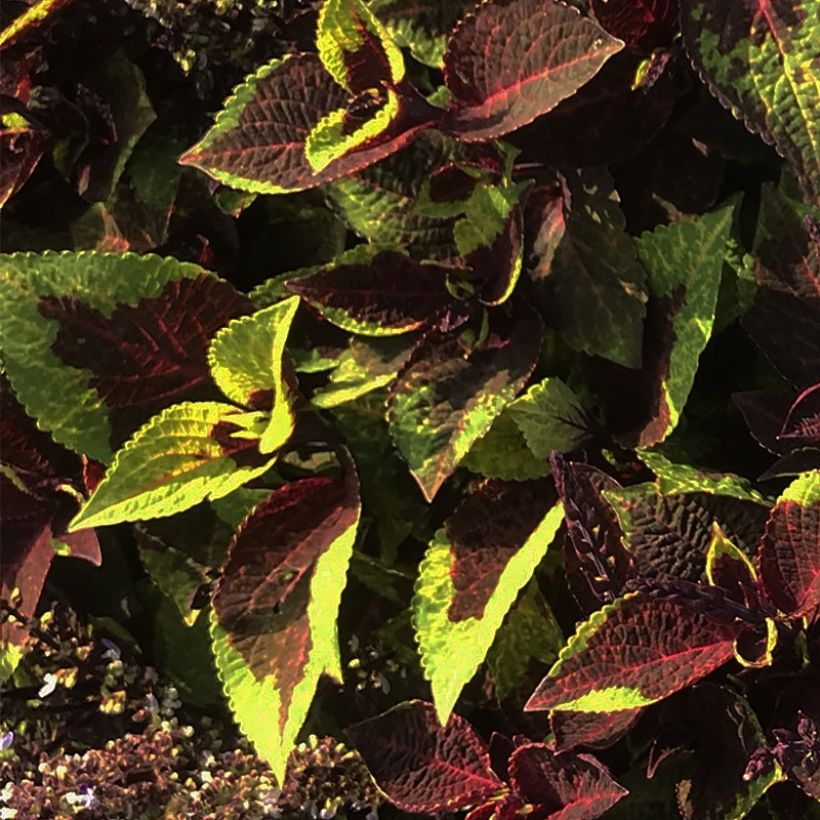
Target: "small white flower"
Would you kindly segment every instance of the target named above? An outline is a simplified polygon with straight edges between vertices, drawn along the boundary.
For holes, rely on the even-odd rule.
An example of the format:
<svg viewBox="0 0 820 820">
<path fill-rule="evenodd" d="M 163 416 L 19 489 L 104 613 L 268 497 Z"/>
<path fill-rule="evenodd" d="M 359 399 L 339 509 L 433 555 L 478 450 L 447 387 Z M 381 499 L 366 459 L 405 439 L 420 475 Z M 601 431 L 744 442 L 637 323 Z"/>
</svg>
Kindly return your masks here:
<svg viewBox="0 0 820 820">
<path fill-rule="evenodd" d="M 4 807 L 0 810 L 0 820 L 12 820 L 17 817 L 18 810 L 14 808 Z"/>
<path fill-rule="evenodd" d="M 47 673 L 44 677 L 44 682 L 38 692 L 39 698 L 44 698 L 51 694 L 56 690 L 57 684 L 57 676 L 53 673 Z"/>
<path fill-rule="evenodd" d="M 69 805 L 78 807 L 82 809 L 91 809 L 97 806 L 97 800 L 92 787 L 83 784 L 77 792 L 68 792 L 65 797 Z"/>
</svg>

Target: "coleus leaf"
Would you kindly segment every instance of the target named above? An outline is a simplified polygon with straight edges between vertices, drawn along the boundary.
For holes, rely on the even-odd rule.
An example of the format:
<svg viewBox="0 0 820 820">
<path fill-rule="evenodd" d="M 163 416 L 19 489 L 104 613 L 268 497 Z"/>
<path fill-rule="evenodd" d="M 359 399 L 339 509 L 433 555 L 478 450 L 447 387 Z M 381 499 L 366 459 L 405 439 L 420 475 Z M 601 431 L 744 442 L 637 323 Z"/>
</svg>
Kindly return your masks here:
<svg viewBox="0 0 820 820">
<path fill-rule="evenodd" d="M 694 381 L 699 358 L 710 337 L 714 320 L 726 246 L 735 209 L 732 204 L 693 220 L 682 220 L 644 234 L 637 240 L 638 256 L 647 272 L 650 293 L 649 314 L 659 317 L 651 326 L 660 328 L 659 336 L 647 334 L 644 345 L 644 369 L 649 378 L 652 407 L 649 420 L 635 434 L 639 446 L 651 446 L 664 440 L 676 427 Z"/>
<path fill-rule="evenodd" d="M 757 608 L 759 603 L 757 571 L 750 559 L 728 539 L 716 521 L 713 525 L 712 538 L 706 556 L 706 576 L 709 584 L 720 587 L 725 590 L 730 597 L 750 608 Z"/>
<path fill-rule="evenodd" d="M 632 556 L 623 546 L 620 524 L 612 508 L 602 495 L 604 489 L 618 486 L 615 482 L 604 474 L 583 464 L 569 464 L 557 451 L 550 455 L 550 464 L 557 491 L 563 507 L 567 532 L 565 551 L 566 574 L 574 588 L 584 584 L 576 593 L 582 602 L 609 603 L 620 595 L 625 584 L 635 573 Z"/>
<path fill-rule="evenodd" d="M 559 751 L 573 748 L 605 749 L 612 745 L 622 737 L 635 725 L 644 709 L 643 708 L 629 709 L 613 712 L 579 712 L 560 710 L 553 710 L 550 714 L 550 724 L 555 740 L 555 746 Z"/>
<path fill-rule="evenodd" d="M 646 275 L 638 261 L 634 243 L 625 231 L 626 223 L 611 176 L 605 169 L 586 169 L 569 179 L 572 201 L 564 203 L 568 211 L 562 217 L 556 212 L 554 200 L 544 201 L 547 234 L 539 239 L 536 265 L 529 273 L 541 289 L 545 320 L 562 334 L 568 345 L 574 349 L 632 368 L 640 366 L 646 296 Z M 602 256 L 601 251 L 605 246 L 607 253 Z"/>
<path fill-rule="evenodd" d="M 255 409 L 271 407 L 270 421 L 260 437 L 259 448 L 261 453 L 271 453 L 287 441 L 294 429 L 295 419 L 284 370 L 285 343 L 299 304 L 299 297 L 292 297 L 252 315 L 235 320 L 224 328 L 213 338 L 208 355 L 210 369 L 213 379 L 227 397 L 238 403 Z"/>
<path fill-rule="evenodd" d="M 221 182 L 234 188 L 260 193 L 285 193 L 315 187 L 363 169 L 410 143 L 431 121 L 432 109 L 414 98 L 392 96 L 390 105 L 394 110 L 385 129 L 367 131 L 368 116 L 358 117 L 354 108 L 348 109 L 347 93 L 326 72 L 317 54 L 300 54 L 274 61 L 264 66 L 237 88 L 217 117 L 214 125 L 201 141 L 182 156 L 180 162 L 199 168 Z M 318 172 L 306 156 L 307 140 L 313 134 L 314 163 L 326 163 Z M 335 156 L 340 144 L 358 131 L 357 142 Z"/>
<path fill-rule="evenodd" d="M 361 0 L 325 0 L 319 13 L 317 35 L 318 52 L 323 65 L 336 82 L 351 93 L 355 94 L 386 84 L 396 85 L 403 79 L 405 71 L 404 60 L 399 48 L 392 40 L 384 26 L 369 7 Z"/>
<path fill-rule="evenodd" d="M 805 207 L 767 185 L 763 189 L 761 206 L 754 246 L 755 278 L 758 286 L 752 306 L 742 319 L 744 327 L 782 375 L 796 386 L 804 387 L 814 382 L 820 370 L 820 326 L 816 320 L 820 310 L 820 245 L 811 235 L 812 220 L 820 218 L 820 212 Z"/>
<path fill-rule="evenodd" d="M 417 342 L 416 336 L 376 338 L 351 338 L 348 349 L 341 354 L 338 366 L 331 372 L 328 384 L 315 392 L 311 399 L 312 405 L 322 408 L 332 408 L 352 401 L 390 384 L 410 357 Z"/>
<path fill-rule="evenodd" d="M 594 426 L 576 394 L 558 378 L 551 377 L 534 384 L 521 396 L 506 407 L 495 421 L 488 434 L 474 445 L 464 462 L 465 466 L 488 477 L 516 480 L 543 476 L 549 473 L 548 457 L 552 451 L 569 452 L 589 443 L 594 437 Z"/>
<path fill-rule="evenodd" d="M 397 45 L 403 48 L 408 48 L 415 59 L 423 64 L 436 68 L 441 68 L 449 34 L 457 21 L 476 5 L 474 0 L 449 0 L 445 3 L 435 0 L 372 0 L 371 7 L 381 19 Z"/>
<path fill-rule="evenodd" d="M 392 803 L 402 810 L 419 813 L 452 811 L 482 802 L 504 790 L 505 786 L 492 771 L 487 747 L 469 723 L 457 714 L 452 715 L 445 726 L 439 725 L 433 705 L 416 700 L 399 705 L 376 717 L 348 728 L 346 733 L 364 759 L 376 783 Z"/>
<path fill-rule="evenodd" d="M 529 580 L 553 539 L 561 521 L 561 509 L 553 505 L 554 497 L 546 480 L 521 484 L 486 483 L 464 501 L 455 513 L 435 535 L 422 562 L 412 605 L 414 625 L 425 676 L 430 681 L 437 715 L 442 724 L 446 722 L 463 688 L 473 676 L 486 655 L 503 620 L 522 588 Z"/>
<path fill-rule="evenodd" d="M 758 502 L 738 499 L 728 496 L 714 496 L 707 493 L 691 493 L 664 495 L 655 492 L 651 485 L 640 484 L 627 488 L 606 490 L 605 495 L 618 515 L 625 540 L 639 574 L 648 577 L 673 577 L 695 582 L 705 580 L 705 561 L 712 535 L 712 523 L 717 520 L 726 534 L 746 551 L 753 551 L 762 532 L 768 507 Z"/>
<path fill-rule="evenodd" d="M 714 96 L 752 131 L 774 146 L 791 164 L 800 178 L 810 199 L 820 205 L 820 146 L 816 137 L 820 130 L 820 119 L 815 102 L 819 79 L 817 75 L 818 41 L 820 37 L 816 0 L 801 0 L 795 3 L 772 4 L 766 0 L 733 0 L 718 4 L 697 0 L 681 0 L 681 24 L 685 43 L 691 59 Z"/>
<path fill-rule="evenodd" d="M 27 412 L 60 443 L 105 463 L 111 460 L 111 441 L 118 445 L 141 423 L 176 400 L 211 398 L 215 392 L 208 373 L 206 355 L 211 336 L 229 320 L 247 311 L 248 302 L 228 284 L 207 274 L 200 266 L 159 257 L 122 254 L 48 252 L 10 255 L 0 259 L 0 290 L 6 309 L 2 330 L 2 344 L 7 375 Z"/>
<path fill-rule="evenodd" d="M 452 254 L 452 220 L 418 213 L 414 207 L 423 184 L 439 168 L 457 157 L 468 156 L 463 145 L 437 131 L 427 130 L 404 149 L 358 173 L 341 179 L 327 187 L 327 193 L 345 221 L 357 233 L 374 243 L 406 248 L 411 256 L 419 254 L 421 258 L 441 258 Z"/>
<path fill-rule="evenodd" d="M 537 662 L 540 666 L 553 664 L 564 642 L 563 633 L 546 599 L 538 587 L 537 579 L 532 579 L 508 613 L 496 635 L 486 657 L 487 666 L 497 700 L 503 701 L 514 693 L 531 666 Z"/>
<path fill-rule="evenodd" d="M 102 526 L 166 516 L 189 508 L 203 500 L 220 498 L 265 472 L 275 459 L 261 455 L 257 448 L 260 432 L 267 419 L 264 413 L 244 414 L 232 405 L 206 402 L 187 402 L 171 406 L 141 427 L 116 455 L 103 480 L 71 523 L 69 532 L 91 526 Z"/>
<path fill-rule="evenodd" d="M 646 51 L 671 43 L 678 27 L 678 0 L 593 0 L 592 6 L 596 19 L 610 34 L 621 39 L 631 48 Z"/>
<path fill-rule="evenodd" d="M 388 405 L 388 420 L 393 440 L 404 457 L 427 499 L 431 500 L 449 475 L 456 469 L 474 443 L 488 432 L 495 418 L 523 387 L 535 365 L 542 333 L 541 321 L 531 308 L 522 303 L 518 315 L 513 318 L 500 313 L 491 317 L 487 338 L 466 354 L 463 347 L 465 328 L 447 334 L 431 333 L 418 347 L 393 384 Z"/>
<path fill-rule="evenodd" d="M 268 761 L 281 784 L 294 740 L 305 719 L 321 674 L 338 666 L 337 615 L 360 515 L 359 484 L 348 462 L 344 477 L 319 476 L 294 482 L 273 491 L 242 523 L 232 542 L 213 597 L 212 638 L 217 667 L 235 718 L 262 758 Z"/>
<path fill-rule="evenodd" d="M 431 322 L 454 301 L 447 287 L 448 269 L 437 265 L 417 262 L 398 252 L 384 251 L 375 256 L 368 265 L 337 265 L 308 276 L 296 279 L 288 283 L 288 288 L 316 307 L 328 321 L 351 332 L 371 336 L 384 336 L 401 334 L 416 330 Z"/>
<path fill-rule="evenodd" d="M 529 711 L 556 709 L 586 712 L 608 712 L 639 708 L 658 701 L 702 678 L 732 658 L 734 641 L 744 628 L 737 623 L 718 620 L 671 598 L 652 598 L 640 593 L 630 593 L 596 613 L 579 627 L 562 652 L 558 660 L 532 695 L 525 708 Z"/>
<path fill-rule="evenodd" d="M 609 57 L 623 47 L 623 43 L 609 35 L 592 20 L 584 17 L 573 7 L 551 0 L 492 0 L 481 5 L 463 19 L 453 32 L 444 57 L 445 84 L 453 96 L 445 126 L 466 140 L 481 140 L 499 137 L 524 125 L 553 108 L 593 77 Z M 524 52 L 521 48 L 523 41 L 529 44 Z"/>
<path fill-rule="evenodd" d="M 799 394 L 790 408 L 777 439 L 787 439 L 806 444 L 815 443 L 820 443 L 820 383 L 808 387 Z"/>
<path fill-rule="evenodd" d="M 520 746 L 513 751 L 509 763 L 510 783 L 534 808 L 538 816 L 555 820 L 591 820 L 600 816 L 622 799 L 628 792 L 613 779 L 605 767 L 592 756 L 567 752 L 557 752 L 544 743 L 529 743 Z"/>
<path fill-rule="evenodd" d="M 51 22 L 52 16 L 62 8 L 68 5 L 73 0 L 36 0 L 26 10 L 5 27 L 0 34 L 0 49 L 8 48 L 28 36 L 47 23 Z"/>
<path fill-rule="evenodd" d="M 45 150 L 48 140 L 47 136 L 42 130 L 31 128 L 19 115 L 7 114 L 0 116 L 0 191 L 0 209 L 24 185 L 37 166 Z"/>
<path fill-rule="evenodd" d="M 816 617 L 816 611 L 820 605 L 820 507 L 820 469 L 803 474 L 790 484 L 779 498 L 771 513 L 760 546 L 758 558 L 761 579 L 770 598 L 779 609 L 790 617 Z"/>
</svg>

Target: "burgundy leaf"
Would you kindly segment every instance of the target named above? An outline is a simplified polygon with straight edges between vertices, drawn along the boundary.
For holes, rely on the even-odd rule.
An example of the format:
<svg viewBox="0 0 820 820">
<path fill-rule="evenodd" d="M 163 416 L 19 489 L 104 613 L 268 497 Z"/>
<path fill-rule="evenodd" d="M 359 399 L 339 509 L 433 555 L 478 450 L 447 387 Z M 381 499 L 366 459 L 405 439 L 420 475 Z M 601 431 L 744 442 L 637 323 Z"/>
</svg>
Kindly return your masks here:
<svg viewBox="0 0 820 820">
<path fill-rule="evenodd" d="M 35 169 L 47 145 L 48 139 L 44 132 L 26 127 L 6 128 L 0 130 L 0 208 L 4 205 L 27 181 Z"/>
<path fill-rule="evenodd" d="M 514 482 L 488 481 L 466 499 L 445 524 L 452 551 L 451 575 L 455 592 L 448 611 L 450 622 L 483 617 L 485 607 L 509 561 L 527 540 L 554 503 L 555 495 L 550 483 L 546 479 L 527 482 Z"/>
<path fill-rule="evenodd" d="M 649 51 L 659 46 L 671 44 L 678 27 L 678 0 L 593 0 L 592 6 L 597 19 L 610 34 L 624 41 L 629 47 L 644 51 Z"/>
<path fill-rule="evenodd" d="M 514 795 L 507 795 L 497 800 L 489 802 L 472 810 L 466 815 L 465 820 L 520 820 L 521 816 L 525 816 L 530 820 L 541 820 L 541 814 L 533 811 L 531 806 L 526 805 L 520 798 Z"/>
<path fill-rule="evenodd" d="M 792 442 L 780 440 L 779 435 L 786 417 L 796 398 L 796 391 L 757 390 L 732 394 L 733 400 L 740 410 L 752 436 L 764 447 L 774 453 L 782 454 L 791 449 Z"/>
<path fill-rule="evenodd" d="M 783 476 L 795 476 L 807 471 L 820 469 L 820 447 L 806 447 L 793 450 L 780 458 L 758 477 L 762 481 Z"/>
<path fill-rule="evenodd" d="M 465 262 L 473 271 L 479 286 L 479 298 L 486 305 L 497 305 L 509 298 L 516 283 L 522 266 L 523 236 L 523 214 L 520 204 L 516 204 L 507 218 L 499 235 L 488 245 L 481 245 L 466 256 Z"/>
<path fill-rule="evenodd" d="M 611 37 L 592 20 L 584 17 L 573 7 L 551 0 L 490 0 L 465 17 L 454 31 L 444 57 L 445 82 L 453 97 L 446 125 L 463 139 L 480 140 L 498 137 L 525 125 L 553 108 L 592 78 L 610 56 L 622 48 L 622 43 Z"/>
<path fill-rule="evenodd" d="M 256 81 L 251 99 L 245 102 L 233 128 L 220 128 L 218 124 L 205 139 L 182 156 L 179 162 L 197 167 L 222 179 L 237 178 L 257 184 L 261 190 L 291 191 L 315 187 L 356 172 L 393 153 L 411 142 L 421 130 L 429 126 L 436 115 L 435 110 L 409 89 L 399 97 L 400 110 L 388 128 L 316 173 L 305 156 L 305 144 L 309 134 L 325 116 L 348 105 L 347 93 L 328 75 L 317 54 L 306 53 L 290 57 L 277 69 Z M 352 128 L 358 115 L 351 109 L 348 124 Z"/>
<path fill-rule="evenodd" d="M 544 743 L 532 743 L 520 747 L 513 752 L 510 761 L 510 781 L 514 788 L 539 810 L 551 812 L 544 815 L 552 820 L 591 820 L 603 814 L 627 794 L 627 790 L 614 781 L 607 770 L 591 756 L 569 752 L 556 752 Z"/>
<path fill-rule="evenodd" d="M 795 482 L 803 491 L 802 497 L 790 496 L 788 489 L 772 510 L 760 546 L 759 561 L 761 579 L 770 598 L 781 611 L 794 618 L 808 615 L 820 606 L 820 470 L 805 474 Z"/>
<path fill-rule="evenodd" d="M 684 602 L 672 598 L 660 599 L 638 593 L 629 595 L 602 610 L 581 626 L 564 650 L 560 659 L 534 692 L 525 708 L 529 711 L 542 711 L 556 707 L 571 709 L 577 702 L 594 703 L 599 707 L 588 711 L 611 711 L 616 704 L 622 709 L 633 709 L 664 698 L 709 674 L 732 658 L 734 641 L 744 628 L 741 624 L 698 612 Z"/>
<path fill-rule="evenodd" d="M 92 385 L 109 408 L 113 447 L 120 445 L 138 426 L 163 408 L 184 400 L 204 400 L 220 397 L 210 379 L 207 358 L 208 345 L 215 332 L 233 318 L 248 312 L 250 303 L 229 284 L 213 277 L 203 275 L 195 278 L 184 278 L 168 283 L 157 297 L 141 299 L 135 306 L 120 304 L 109 317 L 80 300 L 47 296 L 41 298 L 39 308 L 45 317 L 59 322 L 60 328 L 51 348 L 66 365 L 90 371 Z"/>
<path fill-rule="evenodd" d="M 787 439 L 806 444 L 820 443 L 820 383 L 811 386 L 802 391 L 797 397 L 789 410 L 777 439 Z"/>
<path fill-rule="evenodd" d="M 434 705 L 420 701 L 411 701 L 399 705 L 376 717 L 348 728 L 346 733 L 365 761 L 378 786 L 399 809 L 419 813 L 452 811 L 485 801 L 505 788 L 491 769 L 487 747 L 471 726 L 459 715 L 453 713 L 444 728 L 437 723 Z"/>
<path fill-rule="evenodd" d="M 604 749 L 614 744 L 634 726 L 644 709 L 637 708 L 614 712 L 591 713 L 557 710 L 552 711 L 550 715 L 550 725 L 555 738 L 555 747 L 560 751 L 579 748 Z"/>
<path fill-rule="evenodd" d="M 582 602 L 599 604 L 610 602 L 620 595 L 625 582 L 635 574 L 632 559 L 623 545 L 620 525 L 612 506 L 603 498 L 602 491 L 618 487 L 618 483 L 596 469 L 583 464 L 569 464 L 559 453 L 555 452 L 549 457 L 556 488 L 563 504 L 567 533 L 565 544 L 566 571 Z"/>
<path fill-rule="evenodd" d="M 273 491 L 242 524 L 231 542 L 213 597 L 213 605 L 219 624 L 227 633 L 232 646 L 241 654 L 251 672 L 260 680 L 273 674 L 281 697 L 280 726 L 287 718 L 291 694 L 302 676 L 311 647 L 311 633 L 307 610 L 312 573 L 317 560 L 355 522 L 358 511 L 358 491 L 355 480 L 321 476 L 289 483 Z"/>
<path fill-rule="evenodd" d="M 431 264 L 423 264 L 395 251 L 385 251 L 375 256 L 370 264 L 339 265 L 306 277 L 300 277 L 289 282 L 288 288 L 319 308 L 328 320 L 355 332 L 357 328 L 375 335 L 412 331 L 429 322 L 442 312 L 454 299 L 446 288 L 447 268 Z"/>
</svg>

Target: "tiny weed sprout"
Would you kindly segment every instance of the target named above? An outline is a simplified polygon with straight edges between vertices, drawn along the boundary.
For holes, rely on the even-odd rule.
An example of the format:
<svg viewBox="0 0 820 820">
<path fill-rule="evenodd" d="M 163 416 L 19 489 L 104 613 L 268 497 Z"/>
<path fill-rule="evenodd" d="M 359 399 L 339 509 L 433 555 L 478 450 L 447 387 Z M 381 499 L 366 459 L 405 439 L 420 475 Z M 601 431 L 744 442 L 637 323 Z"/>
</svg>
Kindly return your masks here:
<svg viewBox="0 0 820 820">
<path fill-rule="evenodd" d="M 295 818 L 531 820 L 787 820 L 817 816 L 820 785 L 820 0 L 9 0 L 0 31 L 2 111 L 0 115 L 0 524 L 3 530 L 0 575 L 0 818 Z"/>
</svg>

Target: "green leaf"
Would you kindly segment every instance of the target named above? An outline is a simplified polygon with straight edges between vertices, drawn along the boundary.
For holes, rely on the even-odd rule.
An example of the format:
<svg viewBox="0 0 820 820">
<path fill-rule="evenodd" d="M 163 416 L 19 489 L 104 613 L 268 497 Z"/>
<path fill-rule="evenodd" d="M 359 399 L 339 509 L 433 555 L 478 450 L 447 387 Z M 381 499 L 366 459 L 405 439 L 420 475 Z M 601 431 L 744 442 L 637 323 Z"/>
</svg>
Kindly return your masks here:
<svg viewBox="0 0 820 820">
<path fill-rule="evenodd" d="M 261 757 L 268 761 L 281 785 L 288 757 L 305 719 L 321 675 L 338 667 L 337 615 L 359 521 L 360 505 L 356 480 L 350 475 L 344 482 L 324 476 L 295 482 L 274 491 L 243 523 L 233 541 L 213 601 L 214 612 L 211 622 L 212 644 L 219 674 L 236 720 Z"/>
<path fill-rule="evenodd" d="M 158 296 L 167 283 L 186 278 L 192 279 L 209 273 L 196 265 L 158 256 L 88 252 L 47 252 L 41 254 L 23 253 L 0 257 L 0 300 L 4 304 L 0 330 L 5 368 L 16 394 L 28 413 L 61 444 L 103 462 L 111 460 L 109 415 L 104 400 L 92 385 L 92 374 L 88 371 L 67 367 L 52 350 L 60 324 L 47 318 L 37 309 L 42 297 L 76 298 L 109 317 L 118 305 L 136 306 L 141 299 Z"/>
<path fill-rule="evenodd" d="M 497 313 L 491 323 L 485 341 L 470 351 L 464 329 L 446 335 L 433 333 L 421 343 L 393 385 L 388 406 L 388 420 L 393 440 L 404 457 L 427 499 L 431 501 L 443 483 L 455 470 L 475 443 L 489 431 L 494 420 L 522 389 L 535 365 L 543 330 L 540 318 L 529 307 L 513 318 Z"/>
<path fill-rule="evenodd" d="M 663 441 L 676 427 L 694 381 L 700 356 L 711 336 L 723 268 L 723 264 L 736 203 L 697 218 L 660 226 L 650 233 L 644 233 L 637 241 L 638 255 L 647 272 L 652 301 L 650 311 L 662 318 L 663 336 L 657 343 L 659 349 L 665 348 L 653 377 L 653 390 L 658 392 L 658 407 L 653 418 L 639 434 L 640 446 L 650 446 Z"/>
<path fill-rule="evenodd" d="M 545 379 L 529 388 L 526 393 L 508 405 L 494 423 L 487 435 L 476 443 L 463 463 L 470 469 L 487 476 L 517 480 L 549 475 L 548 457 L 552 451 L 567 452 L 577 449 L 590 435 L 590 422 L 576 394 L 557 377 Z"/>
<path fill-rule="evenodd" d="M 551 225 L 549 234 L 564 231 L 554 252 L 549 243 L 542 243 L 544 253 L 531 273 L 542 291 L 545 317 L 552 326 L 559 330 L 569 346 L 590 355 L 597 355 L 626 367 L 640 367 L 644 317 L 646 312 L 646 275 L 638 261 L 634 243 L 626 231 L 626 222 L 612 178 L 605 169 L 586 169 L 568 180 L 571 191 L 571 210 L 565 215 L 563 228 Z"/>
<path fill-rule="evenodd" d="M 494 686 L 497 699 L 502 701 L 511 695 L 521 682 L 533 660 L 543 665 L 552 665 L 564 643 L 562 631 L 548 603 L 541 592 L 536 581 L 532 580 L 521 594 L 501 626 L 487 655 L 487 664 Z"/>
<path fill-rule="evenodd" d="M 817 105 L 820 65 L 820 4 L 815 0 L 772 3 L 767 0 L 728 0 L 718 3 L 701 0 L 681 0 L 681 21 L 685 44 L 695 66 L 716 98 L 752 131 L 774 146 L 791 164 L 800 177 L 809 199 L 820 204 L 820 110 Z"/>
<path fill-rule="evenodd" d="M 539 496 L 527 492 L 528 485 L 512 485 L 517 489 L 494 497 L 488 494 L 480 508 L 474 499 L 470 509 L 473 520 L 477 517 L 494 528 L 476 541 L 456 523 L 437 532 L 422 562 L 413 600 L 413 618 L 425 676 L 430 681 L 436 710 L 441 724 L 445 724 L 463 688 L 473 676 L 486 655 L 507 613 L 521 590 L 529 581 L 560 526 L 563 515 L 560 506 L 548 507 L 546 492 Z M 528 509 L 516 504 L 515 494 L 527 500 Z M 516 512 L 524 521 L 512 522 Z M 502 523 L 513 526 L 502 532 Z M 461 587 L 456 589 L 454 577 Z"/>
<path fill-rule="evenodd" d="M 752 487 L 749 480 L 737 475 L 712 472 L 686 465 L 673 463 L 661 453 L 648 450 L 638 450 L 638 456 L 656 475 L 655 483 L 659 493 L 663 495 L 671 495 L 683 493 L 698 492 L 729 496 L 740 499 L 754 501 L 763 505 L 770 502 Z"/>
<path fill-rule="evenodd" d="M 69 526 L 69 531 L 166 516 L 189 508 L 203 500 L 220 498 L 266 471 L 275 459 L 261 457 L 255 447 L 257 440 L 244 428 L 264 422 L 264 415 L 259 413 L 247 417 L 230 404 L 192 402 L 172 406 L 156 416 L 139 429 L 116 455 L 104 478 Z"/>
<path fill-rule="evenodd" d="M 354 94 L 376 87 L 385 81 L 395 85 L 403 79 L 405 71 L 403 55 L 388 33 L 385 27 L 362 0 L 325 0 L 319 14 L 317 34 L 317 45 L 322 64 L 338 84 Z"/>
<path fill-rule="evenodd" d="M 259 406 L 254 400 L 261 393 L 273 393 L 273 404 L 269 423 L 261 437 L 259 447 L 261 453 L 270 453 L 285 443 L 292 433 L 295 421 L 283 373 L 283 360 L 286 341 L 299 304 L 299 297 L 294 296 L 250 316 L 237 319 L 218 332 L 212 342 L 209 352 L 209 363 L 213 379 L 226 396 L 237 403 L 250 407 Z"/>
</svg>

